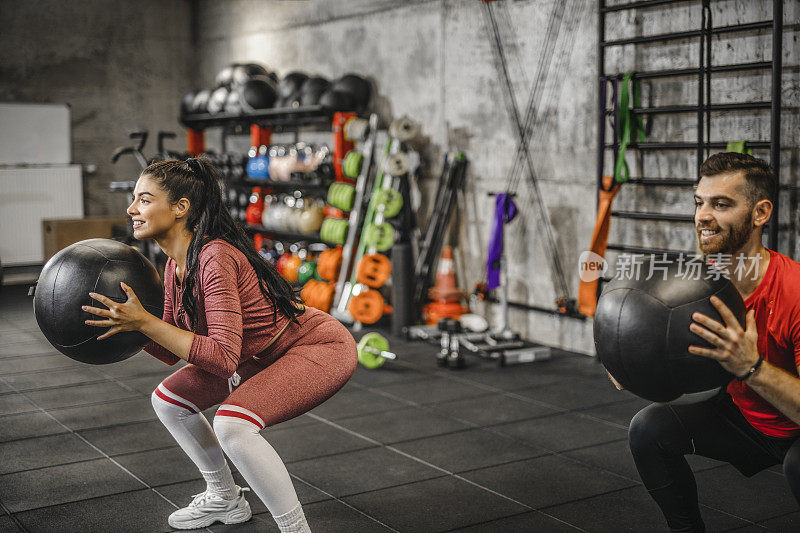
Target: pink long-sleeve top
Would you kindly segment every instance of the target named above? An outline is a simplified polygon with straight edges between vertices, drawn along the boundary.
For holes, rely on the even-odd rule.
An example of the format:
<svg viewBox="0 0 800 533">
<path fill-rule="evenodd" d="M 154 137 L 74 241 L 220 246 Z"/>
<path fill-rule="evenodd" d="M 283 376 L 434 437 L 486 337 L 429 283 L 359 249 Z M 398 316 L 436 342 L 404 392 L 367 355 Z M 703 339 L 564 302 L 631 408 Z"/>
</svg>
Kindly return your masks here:
<svg viewBox="0 0 800 533">
<path fill-rule="evenodd" d="M 194 325 L 190 325 L 182 303 L 183 286 L 175 275 L 176 264 L 170 257 L 165 266 L 165 292 L 163 318 L 165 322 L 195 333 L 187 361 L 215 375 L 228 379 L 234 374 L 240 363 L 264 351 L 275 337 L 282 331 L 288 320 L 283 314 L 279 314 L 275 324 L 276 309 L 260 290 L 256 273 L 243 253 L 232 245 L 220 239 L 215 239 L 204 246 L 199 254 L 198 277 L 198 289 Z M 143 350 L 171 366 L 181 360 L 171 352 L 152 341 Z"/>
</svg>

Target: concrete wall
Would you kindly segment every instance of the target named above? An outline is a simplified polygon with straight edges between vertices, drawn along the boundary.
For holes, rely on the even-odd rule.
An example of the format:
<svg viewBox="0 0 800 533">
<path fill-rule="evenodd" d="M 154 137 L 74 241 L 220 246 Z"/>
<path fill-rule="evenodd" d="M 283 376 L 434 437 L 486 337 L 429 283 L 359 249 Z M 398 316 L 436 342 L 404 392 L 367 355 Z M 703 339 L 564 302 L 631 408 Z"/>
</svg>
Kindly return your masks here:
<svg viewBox="0 0 800 533">
<path fill-rule="evenodd" d="M 193 63 L 196 57 L 192 49 L 192 13 L 190 0 L 148 0 L 141 2 L 102 0 L 68 2 L 52 0 L 32 2 L 0 1 L 0 18 L 3 22 L 3 36 L 0 42 L 0 101 L 69 103 L 71 107 L 73 160 L 83 166 L 85 172 L 94 164 L 96 172 L 85 176 L 85 210 L 87 215 L 123 214 L 127 203 L 124 195 L 107 191 L 109 181 L 136 178 L 140 167 L 129 156 L 116 165 L 110 163 L 113 148 L 131 144 L 126 133 L 143 127 L 151 131 L 151 139 L 145 149 L 147 156 L 156 152 L 155 134 L 159 130 L 173 130 L 181 136 L 169 145 L 183 148 L 185 141 L 177 120 L 181 95 L 192 88 Z"/>
<path fill-rule="evenodd" d="M 210 84 L 216 72 L 230 61 L 259 61 L 282 74 L 297 68 L 332 78 L 354 70 L 375 79 L 380 95 L 378 110 L 387 118 L 407 114 L 421 122 L 428 144 L 423 151 L 428 163 L 427 191 L 432 192 L 442 153 L 451 147 L 466 151 L 471 163 L 466 193 L 459 200 L 458 219 L 450 238 L 456 246 L 460 285 L 466 289 L 482 278 L 493 201 L 486 192 L 505 190 L 516 152 L 516 143 L 491 43 L 483 3 L 471 0 L 392 1 L 388 0 L 273 2 L 238 0 L 223 2 L 199 1 L 200 82 Z M 561 30 L 549 56 L 543 56 L 548 22 L 558 10 L 559 1 L 526 0 L 493 3 L 517 103 L 523 110 L 535 78 L 543 78 L 531 149 L 545 213 L 541 211 L 524 176 L 516 190 L 522 215 L 508 227 L 511 300 L 550 308 L 557 292 L 541 218 L 548 215 L 571 295 L 576 295 L 578 255 L 588 247 L 595 217 L 597 112 L 597 3 L 585 0 L 567 0 L 561 13 Z M 798 58 L 797 27 L 788 25 L 784 39 L 783 116 L 782 179 L 786 183 L 798 186 Z M 699 3 L 609 15 L 606 39 L 689 29 L 699 27 Z M 590 323 L 529 311 L 511 310 L 512 326 L 529 338 L 589 353 L 593 351 Z M 697 63 L 697 43 L 681 42 L 608 50 L 606 72 L 686 67 Z M 691 224 L 613 222 L 611 242 L 691 250 L 694 238 Z M 619 208 L 692 214 L 690 189 L 628 187 L 618 197 Z M 735 37 L 714 38 L 714 61 L 719 64 L 770 59 L 770 34 L 754 32 Z M 769 137 L 769 113 L 715 113 L 712 140 L 756 139 Z M 770 74 L 757 72 L 744 75 L 721 75 L 714 80 L 714 102 L 769 99 Z M 713 1 L 714 26 L 769 19 L 772 2 Z M 648 177 L 695 177 L 695 155 L 659 152 L 643 159 Z M 653 106 L 696 101 L 696 79 L 673 78 L 653 83 Z M 694 140 L 696 116 L 690 114 L 655 118 L 651 140 Z M 782 233 L 781 248 L 799 258 L 797 190 L 782 197 L 782 222 L 791 224 L 792 231 Z M 787 23 L 800 19 L 800 1 L 788 0 L 783 17 Z"/>
</svg>

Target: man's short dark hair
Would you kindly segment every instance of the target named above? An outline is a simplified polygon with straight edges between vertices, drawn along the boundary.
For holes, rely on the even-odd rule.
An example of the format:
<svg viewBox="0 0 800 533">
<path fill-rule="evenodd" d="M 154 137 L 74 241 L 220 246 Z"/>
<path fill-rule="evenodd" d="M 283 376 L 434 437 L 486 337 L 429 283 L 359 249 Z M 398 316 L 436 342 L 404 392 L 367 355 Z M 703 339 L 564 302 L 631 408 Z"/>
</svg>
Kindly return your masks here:
<svg viewBox="0 0 800 533">
<path fill-rule="evenodd" d="M 710 177 L 725 173 L 743 171 L 747 184 L 747 197 L 751 207 L 759 201 L 765 199 L 775 203 L 776 177 L 770 165 L 765 161 L 746 154 L 735 152 L 721 152 L 711 156 L 702 163 L 698 180 L 704 176 Z"/>
</svg>

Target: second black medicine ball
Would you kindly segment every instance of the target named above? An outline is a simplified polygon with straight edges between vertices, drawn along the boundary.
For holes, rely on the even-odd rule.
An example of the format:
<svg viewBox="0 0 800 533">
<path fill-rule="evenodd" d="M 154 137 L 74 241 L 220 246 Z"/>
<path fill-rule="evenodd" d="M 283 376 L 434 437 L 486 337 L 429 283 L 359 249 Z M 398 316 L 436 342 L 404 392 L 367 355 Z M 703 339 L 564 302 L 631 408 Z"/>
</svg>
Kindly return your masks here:
<svg viewBox="0 0 800 533">
<path fill-rule="evenodd" d="M 307 74 L 298 71 L 288 72 L 280 81 L 277 86 L 278 94 L 278 98 L 277 107 L 291 107 L 295 105 L 299 105 L 299 99 L 303 85 L 308 78 Z"/>
<path fill-rule="evenodd" d="M 277 98 L 277 91 L 275 85 L 272 80 L 265 76 L 258 76 L 248 80 L 238 88 L 240 105 L 244 111 L 252 111 L 258 109 L 265 109 L 272 108 Z"/>
<path fill-rule="evenodd" d="M 330 82 L 322 77 L 316 76 L 309 78 L 305 81 L 301 90 L 299 101 L 301 106 L 308 106 L 317 105 L 321 96 L 330 88 Z"/>
<path fill-rule="evenodd" d="M 196 113 L 194 105 L 195 98 L 197 94 L 197 91 L 192 91 L 185 94 L 181 102 L 181 115 L 184 115 Z"/>
<path fill-rule="evenodd" d="M 674 262 L 664 265 L 665 271 L 656 270 L 649 276 L 651 263 L 645 262 L 641 267 L 640 274 L 632 279 L 615 279 L 606 286 L 599 299 L 594 319 L 594 338 L 597 356 L 612 376 L 629 391 L 647 400 L 658 402 L 668 402 L 678 400 L 685 396 L 708 392 L 712 394 L 731 380 L 733 376 L 723 369 L 717 361 L 689 353 L 689 345 L 708 347 L 712 346 L 689 330 L 693 312 L 699 312 L 724 324 L 723 320 L 709 300 L 712 295 L 719 297 L 730 309 L 744 327 L 746 310 L 741 296 L 729 280 L 720 276 L 706 264 L 696 264 L 697 275 L 689 271 L 688 265 Z"/>
<path fill-rule="evenodd" d="M 357 105 L 351 93 L 329 89 L 319 99 L 318 104 L 329 109 L 339 111 L 347 111 L 356 109 Z"/>
<path fill-rule="evenodd" d="M 207 109 L 208 113 L 213 114 L 223 113 L 228 95 L 230 91 L 224 87 L 217 87 L 211 94 L 208 100 Z"/>
<path fill-rule="evenodd" d="M 164 287 L 156 269 L 136 248 L 108 239 L 89 239 L 69 246 L 55 254 L 44 266 L 35 287 L 34 304 L 35 317 L 42 332 L 50 343 L 62 353 L 75 360 L 91 364 L 106 364 L 124 360 L 139 352 L 150 340 L 140 332 L 121 332 L 99 341 L 95 339 L 108 328 L 85 325 L 85 319 L 102 320 L 103 318 L 81 310 L 81 306 L 86 305 L 105 309 L 106 306 L 92 299 L 88 292 L 98 293 L 118 302 L 125 302 L 128 298 L 119 283 L 124 282 L 131 287 L 145 309 L 158 318 L 162 318 Z"/>
<path fill-rule="evenodd" d="M 234 66 L 232 73 L 232 86 L 242 85 L 248 80 L 257 76 L 262 76 L 267 77 L 269 73 L 267 69 L 264 66 L 257 63 L 247 63 L 243 64 L 238 64 Z"/>
<path fill-rule="evenodd" d="M 370 82 L 365 78 L 353 73 L 345 75 L 338 79 L 332 84 L 331 89 L 336 91 L 349 93 L 352 96 L 354 104 L 358 109 L 364 109 L 369 103 L 372 92 L 372 87 Z"/>
</svg>

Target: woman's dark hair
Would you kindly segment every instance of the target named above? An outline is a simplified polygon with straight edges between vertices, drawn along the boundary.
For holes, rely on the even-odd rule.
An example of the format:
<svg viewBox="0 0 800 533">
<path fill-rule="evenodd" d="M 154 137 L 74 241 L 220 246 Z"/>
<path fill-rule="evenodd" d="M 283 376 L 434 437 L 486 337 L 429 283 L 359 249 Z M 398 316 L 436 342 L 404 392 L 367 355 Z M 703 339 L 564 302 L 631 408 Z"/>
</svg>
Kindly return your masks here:
<svg viewBox="0 0 800 533">
<path fill-rule="evenodd" d="M 776 177 L 770 165 L 765 161 L 746 154 L 735 152 L 722 152 L 712 155 L 703 162 L 700 168 L 700 178 L 704 176 L 710 177 L 729 172 L 743 172 L 747 183 L 747 196 L 751 207 L 761 200 L 766 199 L 775 204 Z"/>
<path fill-rule="evenodd" d="M 271 301 L 277 310 L 293 321 L 302 311 L 295 304 L 303 302 L 290 285 L 254 248 L 253 243 L 244 230 L 231 216 L 223 202 L 220 172 L 206 160 L 201 158 L 190 158 L 185 161 L 167 160 L 153 163 L 142 171 L 142 175 L 155 180 L 167 194 L 170 203 L 175 204 L 182 198 L 188 198 L 190 205 L 186 220 L 186 228 L 193 233 L 187 252 L 185 283 L 182 299 L 183 306 L 192 325 L 194 323 L 197 295 L 196 281 L 200 250 L 204 245 L 215 239 L 222 239 L 241 251 L 255 270 L 261 291 L 267 299 Z"/>
</svg>

